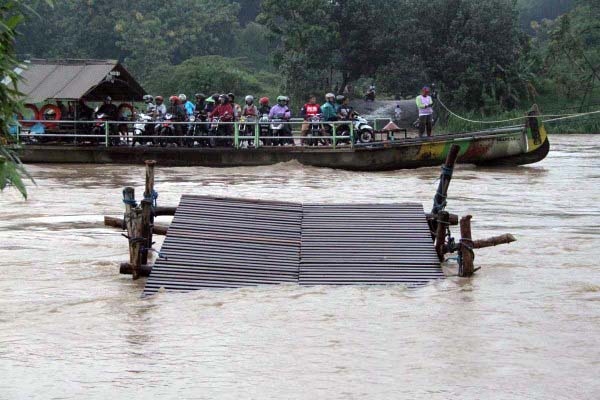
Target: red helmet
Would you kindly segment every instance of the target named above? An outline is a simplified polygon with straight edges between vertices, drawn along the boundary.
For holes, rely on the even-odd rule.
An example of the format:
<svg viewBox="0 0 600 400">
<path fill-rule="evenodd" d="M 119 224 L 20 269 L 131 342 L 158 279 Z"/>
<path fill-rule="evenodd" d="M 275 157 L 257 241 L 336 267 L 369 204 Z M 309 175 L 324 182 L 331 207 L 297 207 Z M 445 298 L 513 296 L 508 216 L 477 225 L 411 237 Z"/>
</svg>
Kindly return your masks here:
<svg viewBox="0 0 600 400">
<path fill-rule="evenodd" d="M 175 95 L 171 96 L 170 95 L 169 101 L 175 103 L 176 105 L 179 101 L 179 97 Z"/>
<path fill-rule="evenodd" d="M 262 104 L 269 104 L 269 98 L 265 97 L 261 97 L 263 98 L 260 98 L 259 103 Z"/>
<path fill-rule="evenodd" d="M 155 99 L 157 101 L 162 101 L 164 100 L 162 96 L 158 95 L 160 96 L 156 96 Z"/>
</svg>

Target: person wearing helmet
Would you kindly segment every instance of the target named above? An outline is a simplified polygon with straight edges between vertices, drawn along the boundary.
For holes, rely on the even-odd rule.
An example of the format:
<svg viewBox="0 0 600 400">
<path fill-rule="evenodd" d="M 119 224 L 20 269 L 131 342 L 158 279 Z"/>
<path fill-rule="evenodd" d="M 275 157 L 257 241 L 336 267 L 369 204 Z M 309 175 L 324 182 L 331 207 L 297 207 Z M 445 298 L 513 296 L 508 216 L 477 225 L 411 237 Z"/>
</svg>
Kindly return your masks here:
<svg viewBox="0 0 600 400">
<path fill-rule="evenodd" d="M 214 109 L 216 107 L 216 103 L 213 97 L 211 96 L 204 101 L 205 105 L 204 107 L 204 111 L 206 115 L 210 114 Z"/>
<path fill-rule="evenodd" d="M 155 99 L 155 105 L 154 116 L 157 117 L 161 117 L 167 113 L 167 109 L 164 103 L 164 98 L 161 96 L 156 96 Z"/>
<path fill-rule="evenodd" d="M 234 115 L 234 111 L 231 104 L 229 102 L 229 98 L 226 94 L 219 95 L 219 103 L 209 115 L 210 118 L 219 118 L 225 122 L 233 120 Z"/>
<path fill-rule="evenodd" d="M 274 120 L 281 120 L 288 121 L 291 117 L 291 112 L 289 108 L 286 103 L 286 96 L 278 96 L 277 100 L 277 104 L 272 107 L 269 113 L 269 119 Z M 282 130 L 278 132 L 284 136 L 290 136 L 291 130 L 288 124 L 284 124 Z M 277 139 L 276 144 L 281 144 L 282 146 L 286 142 L 290 142 L 289 139 Z M 272 136 L 277 136 L 276 134 Z M 293 143 L 293 138 L 291 141 Z"/>
<path fill-rule="evenodd" d="M 242 113 L 242 109 L 240 105 L 236 103 L 235 102 L 235 95 L 232 93 L 228 93 L 227 95 L 229 103 L 231 105 L 234 112 L 234 117 L 236 121 L 238 120 Z"/>
<path fill-rule="evenodd" d="M 118 110 L 117 106 L 112 103 L 112 98 L 109 96 L 107 96 L 104 101 L 104 103 L 100 107 L 97 112 L 97 114 L 106 114 L 109 118 L 111 120 L 116 120 L 117 118 Z"/>
<path fill-rule="evenodd" d="M 179 97 L 180 104 L 182 105 L 188 118 L 193 115 L 195 110 L 195 104 L 188 100 L 185 94 L 181 94 L 177 97 Z"/>
<path fill-rule="evenodd" d="M 325 96 L 326 102 L 321 106 L 320 111 L 323 117 L 323 121 L 337 121 L 337 116 L 335 102 L 335 95 L 332 93 L 327 93 Z"/>
<path fill-rule="evenodd" d="M 154 97 L 150 95 L 144 95 L 143 98 L 143 100 L 146 106 L 146 113 L 151 114 L 153 113 L 156 107 L 154 103 Z"/>
<path fill-rule="evenodd" d="M 206 95 L 205 95 L 202 93 L 196 93 L 195 96 L 195 110 L 198 111 L 202 112 L 203 111 L 205 107 L 205 103 Z"/>
<path fill-rule="evenodd" d="M 427 132 L 427 136 L 430 137 L 432 136 L 432 127 L 433 101 L 430 95 L 430 90 L 428 86 L 422 87 L 421 95 L 417 96 L 416 100 L 416 104 L 418 108 L 419 116 L 419 137 L 423 137 L 426 129 Z"/>
<path fill-rule="evenodd" d="M 269 115 L 271 108 L 269 104 L 269 98 L 267 97 L 263 97 L 259 100 L 259 104 L 258 111 L 260 115 Z"/>
<path fill-rule="evenodd" d="M 258 116 L 258 109 L 254 103 L 254 97 L 250 95 L 249 95 L 245 97 L 245 103 L 244 107 L 242 111 L 242 115 L 245 117 L 253 117 L 253 118 Z"/>
<path fill-rule="evenodd" d="M 286 96 L 278 96 L 277 100 L 277 104 L 272 107 L 269 113 L 269 118 L 271 119 L 279 117 L 287 120 L 291 118 L 291 112 L 288 107 L 286 103 Z"/>
<path fill-rule="evenodd" d="M 307 136 L 310 128 L 310 124 L 307 121 L 311 118 L 319 114 L 320 110 L 320 106 L 317 102 L 315 95 L 310 95 L 307 103 L 301 108 L 300 114 L 303 118 L 305 122 L 302 124 L 301 131 L 301 136 Z M 303 140 L 300 141 L 303 143 Z"/>
</svg>

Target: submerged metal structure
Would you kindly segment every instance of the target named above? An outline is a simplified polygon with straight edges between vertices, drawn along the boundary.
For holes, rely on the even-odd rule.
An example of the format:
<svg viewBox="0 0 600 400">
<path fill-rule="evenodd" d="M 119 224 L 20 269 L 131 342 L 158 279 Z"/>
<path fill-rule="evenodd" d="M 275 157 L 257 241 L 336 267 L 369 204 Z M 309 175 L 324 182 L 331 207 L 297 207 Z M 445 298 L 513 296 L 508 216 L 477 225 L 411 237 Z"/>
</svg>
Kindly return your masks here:
<svg viewBox="0 0 600 400">
<path fill-rule="evenodd" d="M 144 295 L 153 294 L 160 290 L 185 292 L 198 289 L 219 288 L 235 288 L 267 284 L 296 283 L 301 285 L 396 284 L 421 285 L 444 276 L 432 240 L 426 217 L 421 204 L 351 204 L 317 205 L 186 195 L 182 197 L 161 249 L 161 256 L 154 265 L 146 283 Z"/>
</svg>

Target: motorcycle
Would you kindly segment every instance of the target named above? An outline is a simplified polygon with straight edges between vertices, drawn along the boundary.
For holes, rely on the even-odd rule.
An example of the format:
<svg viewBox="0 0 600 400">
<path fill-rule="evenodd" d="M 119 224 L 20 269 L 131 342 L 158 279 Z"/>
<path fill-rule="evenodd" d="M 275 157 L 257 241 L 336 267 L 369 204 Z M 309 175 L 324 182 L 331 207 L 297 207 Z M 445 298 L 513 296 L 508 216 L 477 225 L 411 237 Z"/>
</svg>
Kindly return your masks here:
<svg viewBox="0 0 600 400">
<path fill-rule="evenodd" d="M 254 136 L 255 131 L 255 127 L 256 117 L 251 115 L 246 116 L 240 116 L 239 133 L 240 136 L 245 136 L 246 138 L 240 140 L 240 144 L 246 142 L 248 145 L 248 147 L 253 146 L 254 140 L 247 137 Z"/>
<path fill-rule="evenodd" d="M 373 141 L 375 137 L 374 133 L 374 129 L 371 127 L 366 119 L 355 112 L 353 115 L 352 120 L 355 138 L 355 142 L 365 143 L 369 143 Z"/>
<path fill-rule="evenodd" d="M 96 136 L 105 135 L 105 129 L 106 121 L 109 121 L 110 119 L 109 115 L 104 113 L 100 113 L 96 115 L 91 133 L 92 135 Z M 120 140 L 119 138 L 115 138 L 111 137 L 108 142 L 112 145 L 116 145 Z M 101 138 L 97 137 L 90 138 L 91 143 L 95 145 L 99 144 Z M 109 133 L 112 135 L 112 132 Z"/>
<path fill-rule="evenodd" d="M 159 145 L 164 148 L 168 143 L 173 142 L 167 138 L 174 135 L 175 131 L 175 127 L 172 123 L 174 119 L 174 115 L 167 112 L 160 120 L 158 126 L 158 135 L 162 137 L 159 140 Z"/>
<path fill-rule="evenodd" d="M 325 140 L 319 137 L 323 136 L 321 124 L 321 120 L 322 114 L 316 114 L 318 115 L 311 116 L 306 120 L 309 124 L 309 129 L 307 135 L 307 139 L 305 139 L 305 143 L 309 146 L 316 146 L 320 143 L 325 145 Z"/>
<path fill-rule="evenodd" d="M 273 145 L 284 145 L 289 143 L 293 144 L 293 139 L 287 138 L 281 138 L 289 135 L 289 131 L 286 125 L 288 120 L 284 118 L 284 114 L 277 114 L 274 119 L 271 120 L 270 128 L 271 132 L 271 136 L 275 137 L 273 140 Z"/>
<path fill-rule="evenodd" d="M 137 121 L 134 125 L 134 134 L 132 144 L 132 148 L 137 143 L 144 144 L 149 142 L 154 144 L 154 139 L 152 138 L 145 140 L 142 138 L 145 136 L 154 136 L 154 124 L 150 123 L 153 121 L 152 115 L 141 112 L 137 116 Z"/>
<path fill-rule="evenodd" d="M 209 143 L 211 147 L 219 146 L 223 146 L 228 147 L 232 145 L 231 132 L 232 125 L 227 124 L 223 124 L 223 122 L 232 122 L 232 115 L 226 114 L 221 117 L 213 117 L 210 126 L 210 136 L 222 136 L 218 138 L 211 138 Z"/>
<path fill-rule="evenodd" d="M 270 126 L 268 114 L 263 114 L 259 119 L 259 136 L 262 137 L 270 136 Z M 261 139 L 263 145 L 271 146 L 273 142 L 272 139 Z"/>
<path fill-rule="evenodd" d="M 365 100 L 366 102 L 370 101 L 374 102 L 375 101 L 375 97 L 376 93 L 375 90 L 368 90 L 366 94 L 365 95 Z"/>
<path fill-rule="evenodd" d="M 191 147 L 197 141 L 200 146 L 209 146 L 210 144 L 208 139 L 204 138 L 200 139 L 200 137 L 207 135 L 208 131 L 207 126 L 203 124 L 190 124 L 188 130 L 188 135 L 197 139 L 191 139 Z M 195 111 L 193 115 L 189 117 L 189 122 L 205 122 L 207 117 L 200 112 Z"/>
</svg>

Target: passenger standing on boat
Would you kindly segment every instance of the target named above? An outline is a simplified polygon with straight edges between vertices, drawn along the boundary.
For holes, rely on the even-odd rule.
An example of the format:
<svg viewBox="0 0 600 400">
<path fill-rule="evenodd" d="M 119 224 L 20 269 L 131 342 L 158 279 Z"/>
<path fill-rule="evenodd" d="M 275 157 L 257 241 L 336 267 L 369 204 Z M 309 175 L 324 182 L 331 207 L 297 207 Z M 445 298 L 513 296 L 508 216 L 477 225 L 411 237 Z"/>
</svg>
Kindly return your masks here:
<svg viewBox="0 0 600 400">
<path fill-rule="evenodd" d="M 258 109 L 259 115 L 269 115 L 271 108 L 269 104 L 269 98 L 267 97 L 262 97 L 259 101 L 259 107 Z"/>
<path fill-rule="evenodd" d="M 419 116 L 419 136 L 422 137 L 426 129 L 427 131 L 427 136 L 430 137 L 432 136 L 432 128 L 433 100 L 429 95 L 430 91 L 429 87 L 425 86 L 422 90 L 422 93 L 416 99 L 416 103 L 418 108 Z"/>
<path fill-rule="evenodd" d="M 316 101 L 316 95 L 310 95 L 309 100 L 302 108 L 300 112 L 301 117 L 306 121 L 302 124 L 301 131 L 301 136 L 306 137 L 310 129 L 310 123 L 309 125 L 308 120 L 318 115 L 320 111 L 320 105 Z M 301 140 L 301 146 L 304 142 L 303 138 Z"/>
</svg>

